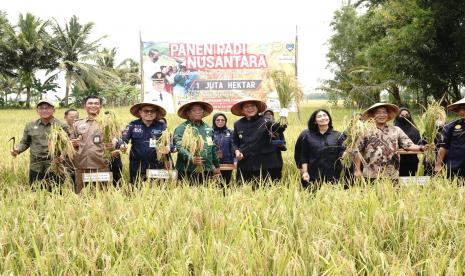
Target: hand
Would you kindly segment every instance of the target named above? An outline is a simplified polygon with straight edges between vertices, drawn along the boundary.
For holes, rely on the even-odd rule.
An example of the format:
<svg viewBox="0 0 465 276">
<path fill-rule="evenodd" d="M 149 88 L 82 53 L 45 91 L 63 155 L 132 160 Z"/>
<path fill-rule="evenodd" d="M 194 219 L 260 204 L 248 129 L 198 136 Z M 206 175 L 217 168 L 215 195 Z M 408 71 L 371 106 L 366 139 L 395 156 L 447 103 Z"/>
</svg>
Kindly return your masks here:
<svg viewBox="0 0 465 276">
<path fill-rule="evenodd" d="M 203 164 L 203 160 L 202 157 L 199 157 L 197 156 L 193 158 L 193 163 L 194 165 L 199 166 Z"/>
<path fill-rule="evenodd" d="M 77 139 L 71 139 L 71 142 L 74 147 L 79 147 L 80 139 L 76 138 Z"/>
<path fill-rule="evenodd" d="M 360 169 L 355 169 L 354 172 L 354 176 L 357 177 L 362 177 L 362 173 Z"/>
<path fill-rule="evenodd" d="M 236 158 L 238 161 L 242 160 L 244 157 L 242 153 L 238 150 L 235 151 Z"/>
<path fill-rule="evenodd" d="M 120 148 L 120 149 L 122 153 L 126 153 L 128 148 L 127 144 L 123 143 Z"/>
<path fill-rule="evenodd" d="M 121 150 L 115 150 L 111 152 L 111 156 L 113 157 L 117 157 L 120 156 Z"/>
<path fill-rule="evenodd" d="M 13 157 L 16 157 L 19 153 L 17 149 L 12 149 L 10 152 Z"/>
<path fill-rule="evenodd" d="M 308 172 L 304 172 L 302 175 L 302 179 L 307 182 L 311 179 L 310 178 Z"/>
<path fill-rule="evenodd" d="M 439 173 L 441 171 L 442 167 L 440 164 L 436 164 L 434 168 L 434 172 L 437 173 Z"/>
<path fill-rule="evenodd" d="M 114 149 L 114 144 L 110 142 L 110 143 L 105 144 L 105 149 L 109 150 Z"/>
</svg>

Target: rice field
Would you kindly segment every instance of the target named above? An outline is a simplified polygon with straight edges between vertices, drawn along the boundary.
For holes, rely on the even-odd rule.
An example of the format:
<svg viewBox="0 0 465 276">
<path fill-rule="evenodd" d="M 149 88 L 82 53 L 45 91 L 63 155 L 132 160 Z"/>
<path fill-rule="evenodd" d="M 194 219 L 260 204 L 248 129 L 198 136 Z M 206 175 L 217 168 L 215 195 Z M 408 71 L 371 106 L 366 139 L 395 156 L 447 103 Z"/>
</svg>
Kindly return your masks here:
<svg viewBox="0 0 465 276">
<path fill-rule="evenodd" d="M 0 193 L 0 273 L 9 275 L 52 274 L 112 274 L 251 275 L 305 275 L 312 274 L 345 275 L 365 274 L 426 275 L 462 275 L 465 263 L 465 190 L 456 183 L 440 177 L 423 187 L 414 185 L 394 186 L 389 181 L 381 180 L 371 186 L 357 185 L 345 191 L 341 185 L 324 185 L 316 194 L 300 189 L 299 177 L 293 161 L 293 146 L 298 135 L 306 126 L 306 120 L 315 108 L 324 106 L 326 102 L 314 102 L 304 107 L 301 121 L 292 113 L 286 135 L 289 150 L 284 153 L 285 164 L 283 180 L 278 184 L 263 183 L 263 188 L 253 191 L 250 186 L 234 187 L 224 190 L 210 183 L 204 187 L 191 187 L 173 184 L 147 184 L 135 191 L 124 185 L 119 189 L 110 188 L 106 191 L 86 190 L 80 195 L 75 195 L 68 183 L 61 193 L 30 189 L 27 183 L 28 151 L 14 159 L 8 154 L 12 144 L 7 141 L 12 136 L 20 138 L 26 122 L 36 118 L 35 111 L 15 110 L 0 110 Z M 342 130 L 351 111 L 341 108 L 330 108 L 336 130 Z M 117 108 L 115 111 L 122 125 L 133 119 L 128 108 Z M 170 115 L 168 119 L 170 131 L 182 120 Z M 128 155 L 122 157 L 126 170 L 123 177 L 128 178 Z M 57 110 L 56 117 L 62 118 L 64 110 Z M 234 118 L 230 115 L 228 125 L 232 126 Z M 211 124 L 211 115 L 205 120 Z"/>
</svg>

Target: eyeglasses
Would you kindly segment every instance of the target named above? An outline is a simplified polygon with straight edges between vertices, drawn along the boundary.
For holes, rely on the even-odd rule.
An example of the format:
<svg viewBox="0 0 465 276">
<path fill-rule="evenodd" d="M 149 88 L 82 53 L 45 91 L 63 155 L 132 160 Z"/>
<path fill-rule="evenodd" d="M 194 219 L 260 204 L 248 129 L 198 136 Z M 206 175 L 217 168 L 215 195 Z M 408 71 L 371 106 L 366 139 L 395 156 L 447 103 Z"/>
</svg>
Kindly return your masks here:
<svg viewBox="0 0 465 276">
<path fill-rule="evenodd" d="M 149 109 L 145 109 L 141 111 L 146 114 L 151 114 L 149 113 L 154 114 L 156 113 L 156 110 L 152 109 L 148 110 Z"/>
</svg>

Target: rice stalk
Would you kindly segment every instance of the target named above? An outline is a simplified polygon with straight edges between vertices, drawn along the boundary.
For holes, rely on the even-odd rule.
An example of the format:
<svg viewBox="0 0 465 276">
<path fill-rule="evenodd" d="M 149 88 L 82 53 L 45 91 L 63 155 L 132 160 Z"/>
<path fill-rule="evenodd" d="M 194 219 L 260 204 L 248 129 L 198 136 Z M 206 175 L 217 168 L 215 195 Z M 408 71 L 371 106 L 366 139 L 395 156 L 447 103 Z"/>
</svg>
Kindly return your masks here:
<svg viewBox="0 0 465 276">
<path fill-rule="evenodd" d="M 445 122 L 447 116 L 444 107 L 440 105 L 440 103 L 436 101 L 432 101 L 425 109 L 425 111 L 422 117 L 422 123 L 424 131 L 422 139 L 429 145 L 435 144 L 435 140 L 438 134 L 438 121 Z M 435 162 L 436 156 L 434 151 L 434 147 L 432 148 L 427 148 L 424 153 L 426 162 L 431 163 Z"/>
<path fill-rule="evenodd" d="M 49 170 L 50 171 L 58 175 L 63 176 L 67 175 L 68 169 L 70 166 L 69 162 L 73 159 L 75 154 L 75 150 L 73 145 L 70 140 L 68 134 L 61 126 L 56 124 L 52 124 L 50 133 L 48 135 L 48 154 L 52 161 Z"/>
<path fill-rule="evenodd" d="M 170 153 L 171 141 L 171 134 L 168 130 L 164 130 L 159 138 L 156 142 L 156 150 L 157 160 L 161 161 L 162 162 L 168 161 L 168 154 Z"/>
<path fill-rule="evenodd" d="M 191 125 L 187 125 L 184 131 L 181 142 L 182 147 L 183 147 L 189 152 L 190 152 L 193 157 L 199 157 L 204 149 L 204 142 L 203 137 L 199 134 L 197 130 L 192 127 Z M 200 173 L 204 171 L 203 165 L 197 165 L 195 169 L 195 171 Z"/>
<path fill-rule="evenodd" d="M 97 116 L 96 121 L 99 125 L 102 132 L 103 140 L 103 144 L 106 145 L 112 143 L 114 139 L 120 138 L 121 134 L 121 127 L 119 122 L 114 111 L 106 111 L 101 115 Z M 103 158 L 106 160 L 110 160 L 112 151 L 104 147 L 104 154 Z"/>
</svg>

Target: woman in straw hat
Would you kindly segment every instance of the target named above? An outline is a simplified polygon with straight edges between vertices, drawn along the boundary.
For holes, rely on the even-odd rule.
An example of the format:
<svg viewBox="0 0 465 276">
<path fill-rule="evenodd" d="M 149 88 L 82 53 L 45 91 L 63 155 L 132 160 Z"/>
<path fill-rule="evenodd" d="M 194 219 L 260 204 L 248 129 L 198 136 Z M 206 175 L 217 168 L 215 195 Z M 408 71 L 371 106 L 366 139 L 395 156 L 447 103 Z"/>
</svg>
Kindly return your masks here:
<svg viewBox="0 0 465 276">
<path fill-rule="evenodd" d="M 209 103 L 201 101 L 193 101 L 182 105 L 178 110 L 178 116 L 186 120 L 175 129 L 174 134 L 174 139 L 178 154 L 175 167 L 178 171 L 180 178 L 188 180 L 192 184 L 196 185 L 213 176 L 220 175 L 219 165 L 219 159 L 217 158 L 215 145 L 213 141 L 213 129 L 205 123 L 202 119 L 207 116 L 213 111 L 213 107 Z M 202 136 L 203 145 L 203 149 L 200 154 L 196 156 L 185 147 L 182 142 L 185 131 L 188 126 L 192 128 L 195 134 Z M 204 171 L 198 171 L 199 166 Z"/>
<path fill-rule="evenodd" d="M 373 118 L 376 129 L 361 139 L 358 147 L 365 162 L 363 168 L 363 176 L 370 179 L 374 179 L 381 176 L 394 179 L 399 178 L 399 161 L 400 159 L 398 151 L 401 148 L 408 151 L 424 151 L 425 146 L 421 145 L 415 145 L 411 140 L 399 127 L 387 125 L 387 122 L 395 118 L 399 109 L 396 105 L 385 103 L 376 103 L 369 108 L 362 114 L 362 118 L 366 120 Z M 362 161 L 360 155 L 355 154 L 355 163 L 354 176 L 362 176 L 361 165 Z"/>
<path fill-rule="evenodd" d="M 130 113 L 139 119 L 137 119 L 129 123 L 123 132 L 122 140 L 126 143 L 131 142 L 132 146 L 129 156 L 129 161 L 130 183 L 135 184 L 141 181 L 145 181 L 146 169 L 159 169 L 168 168 L 169 164 L 168 163 L 164 164 L 157 160 L 156 147 L 156 141 L 161 135 L 166 128 L 165 124 L 158 120 L 166 115 L 166 110 L 162 107 L 156 104 L 149 102 L 144 102 L 133 105 L 130 109 Z"/>
<path fill-rule="evenodd" d="M 252 98 L 248 98 L 238 102 L 231 107 L 231 112 L 235 115 L 244 117 L 234 123 L 234 133 L 233 140 L 236 148 L 235 155 L 238 162 L 238 167 L 237 178 L 238 182 L 247 181 L 263 178 L 271 178 L 271 180 L 279 180 L 281 173 L 279 165 L 279 158 L 275 147 L 272 143 L 272 137 L 273 133 L 279 132 L 286 128 L 278 123 L 274 123 L 265 119 L 264 115 L 259 115 L 260 112 L 264 112 L 267 107 L 264 102 Z"/>
<path fill-rule="evenodd" d="M 443 142 L 440 147 L 437 158 L 435 168 L 436 173 L 440 171 L 445 158 L 447 157 L 446 164 L 449 176 L 454 176 L 465 177 L 465 98 L 457 102 L 448 106 L 447 109 L 458 114 L 461 118 L 447 124 L 444 128 L 442 134 L 443 138 Z"/>
</svg>

